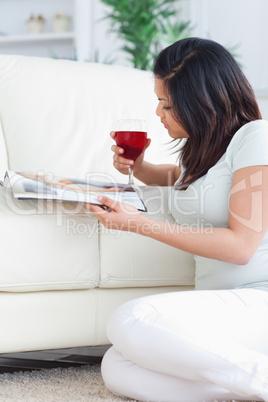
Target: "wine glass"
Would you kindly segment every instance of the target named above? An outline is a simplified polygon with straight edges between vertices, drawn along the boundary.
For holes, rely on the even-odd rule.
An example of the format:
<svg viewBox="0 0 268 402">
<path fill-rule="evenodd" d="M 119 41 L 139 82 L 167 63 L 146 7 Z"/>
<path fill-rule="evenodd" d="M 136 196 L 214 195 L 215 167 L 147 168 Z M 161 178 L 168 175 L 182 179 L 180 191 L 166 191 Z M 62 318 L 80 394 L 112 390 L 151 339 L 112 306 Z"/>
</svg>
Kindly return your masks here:
<svg viewBox="0 0 268 402">
<path fill-rule="evenodd" d="M 124 149 L 123 157 L 127 159 L 136 160 L 143 151 L 145 147 L 147 140 L 147 136 L 146 125 L 145 120 L 139 119 L 119 119 L 117 123 L 115 134 L 116 145 Z M 132 185 L 134 184 L 133 175 L 133 166 L 129 166 L 129 177 L 128 184 Z"/>
</svg>

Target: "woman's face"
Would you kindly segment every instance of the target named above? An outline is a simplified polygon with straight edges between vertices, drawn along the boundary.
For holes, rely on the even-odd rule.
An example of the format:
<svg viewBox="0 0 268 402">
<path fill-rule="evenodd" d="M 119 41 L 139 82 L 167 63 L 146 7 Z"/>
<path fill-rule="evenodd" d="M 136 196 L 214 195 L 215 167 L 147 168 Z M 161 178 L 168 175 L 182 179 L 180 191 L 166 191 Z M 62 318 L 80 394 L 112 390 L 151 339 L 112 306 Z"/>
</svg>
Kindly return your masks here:
<svg viewBox="0 0 268 402">
<path fill-rule="evenodd" d="M 156 111 L 157 116 L 159 116 L 164 126 L 168 131 L 170 137 L 175 138 L 188 138 L 189 136 L 179 123 L 174 119 L 172 111 L 172 106 L 169 101 L 168 97 L 164 89 L 163 80 L 158 78 L 154 78 L 155 86 L 155 92 L 159 102 Z"/>
</svg>

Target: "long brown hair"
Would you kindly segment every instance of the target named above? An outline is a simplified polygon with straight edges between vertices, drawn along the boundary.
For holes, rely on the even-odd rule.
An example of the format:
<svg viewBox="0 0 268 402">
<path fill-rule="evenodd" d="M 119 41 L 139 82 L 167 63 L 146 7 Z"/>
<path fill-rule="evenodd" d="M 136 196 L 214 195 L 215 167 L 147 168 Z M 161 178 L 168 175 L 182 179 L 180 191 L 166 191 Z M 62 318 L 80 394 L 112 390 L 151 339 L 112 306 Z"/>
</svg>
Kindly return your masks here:
<svg viewBox="0 0 268 402">
<path fill-rule="evenodd" d="M 256 101 L 254 93 L 248 81 L 232 55 L 222 46 L 214 41 L 191 37 L 176 42 L 162 51 L 155 60 L 154 73 L 156 77 L 162 79 L 172 106 L 172 112 L 176 120 L 190 136 L 180 150 L 180 160 L 185 168 L 185 172 L 179 183 L 178 188 L 185 189 L 193 182 L 204 175 L 222 156 L 236 131 L 245 124 L 261 118 L 261 114 Z"/>
</svg>

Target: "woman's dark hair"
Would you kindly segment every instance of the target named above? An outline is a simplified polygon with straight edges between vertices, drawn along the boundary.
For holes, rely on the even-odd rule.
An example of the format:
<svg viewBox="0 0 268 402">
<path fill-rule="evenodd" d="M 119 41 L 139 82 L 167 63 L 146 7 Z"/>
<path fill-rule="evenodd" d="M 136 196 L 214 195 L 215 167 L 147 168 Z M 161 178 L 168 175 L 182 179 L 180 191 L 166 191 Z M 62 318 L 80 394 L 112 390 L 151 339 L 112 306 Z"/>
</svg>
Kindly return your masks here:
<svg viewBox="0 0 268 402">
<path fill-rule="evenodd" d="M 236 131 L 245 124 L 262 118 L 252 88 L 232 55 L 222 45 L 210 40 L 190 37 L 176 42 L 162 51 L 156 59 L 154 67 L 154 76 L 163 80 L 165 90 L 172 107 L 172 112 L 176 120 L 188 134 L 189 138 L 181 148 L 180 159 L 185 168 L 185 172 L 177 188 L 183 189 L 206 173 L 222 156 Z"/>
</svg>

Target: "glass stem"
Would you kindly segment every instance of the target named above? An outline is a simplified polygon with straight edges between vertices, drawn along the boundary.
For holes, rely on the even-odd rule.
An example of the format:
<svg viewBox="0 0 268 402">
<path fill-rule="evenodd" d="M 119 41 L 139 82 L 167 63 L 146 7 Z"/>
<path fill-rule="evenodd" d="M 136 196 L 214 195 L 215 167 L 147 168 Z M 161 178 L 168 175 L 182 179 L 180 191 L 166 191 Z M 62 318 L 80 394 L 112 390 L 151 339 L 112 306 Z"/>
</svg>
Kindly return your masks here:
<svg viewBox="0 0 268 402">
<path fill-rule="evenodd" d="M 133 166 L 129 167 L 129 179 L 128 184 L 132 185 L 134 184 L 133 173 L 133 167 L 131 167 Z"/>
</svg>

